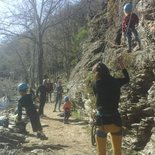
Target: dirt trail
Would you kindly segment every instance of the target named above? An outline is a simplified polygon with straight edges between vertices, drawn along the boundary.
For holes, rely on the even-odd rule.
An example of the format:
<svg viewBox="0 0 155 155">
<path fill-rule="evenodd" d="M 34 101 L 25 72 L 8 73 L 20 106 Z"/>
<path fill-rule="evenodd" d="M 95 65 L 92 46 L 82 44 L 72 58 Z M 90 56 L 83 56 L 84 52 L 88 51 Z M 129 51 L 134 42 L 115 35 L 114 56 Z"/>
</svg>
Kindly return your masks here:
<svg viewBox="0 0 155 155">
<path fill-rule="evenodd" d="M 24 144 L 24 148 L 28 155 L 28 152 L 31 152 L 32 148 L 35 149 L 45 149 L 49 151 L 50 151 L 49 155 L 95 155 L 95 148 L 91 145 L 90 136 L 87 129 L 88 125 L 81 121 L 77 121 L 75 118 L 71 118 L 69 124 L 64 124 L 63 122 L 63 118 L 58 116 L 59 112 L 53 112 L 53 108 L 54 104 L 52 103 L 47 103 L 45 106 L 45 113 L 47 117 L 43 118 L 41 118 L 41 122 L 43 126 L 44 133 L 48 136 L 48 140 L 42 141 L 41 141 L 35 137 L 29 136 L 27 138 L 28 143 Z M 28 132 L 29 130 L 32 134 L 32 130 L 30 124 L 28 126 Z M 48 154 L 46 153 L 42 153 L 42 155 Z"/>
</svg>

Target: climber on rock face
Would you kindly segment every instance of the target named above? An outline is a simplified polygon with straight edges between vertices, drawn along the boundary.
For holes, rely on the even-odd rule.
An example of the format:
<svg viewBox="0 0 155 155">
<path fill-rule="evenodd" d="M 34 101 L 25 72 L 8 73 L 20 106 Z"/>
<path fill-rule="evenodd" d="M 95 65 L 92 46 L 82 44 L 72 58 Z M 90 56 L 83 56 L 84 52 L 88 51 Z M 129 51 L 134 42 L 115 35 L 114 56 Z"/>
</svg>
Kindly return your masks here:
<svg viewBox="0 0 155 155">
<path fill-rule="evenodd" d="M 98 155 L 106 155 L 106 146 L 107 134 L 110 133 L 111 135 L 113 150 L 113 154 L 116 155 L 121 155 L 122 134 L 122 123 L 120 115 L 118 111 L 118 105 L 120 97 L 120 88 L 124 85 L 128 83 L 130 79 L 127 71 L 124 64 L 123 59 L 122 57 L 118 57 L 117 60 L 118 64 L 124 75 L 124 77 L 122 78 L 116 78 L 111 76 L 109 70 L 106 65 L 100 62 L 96 64 L 93 68 L 93 71 L 95 75 L 95 81 L 93 86 L 93 90 L 96 98 L 96 107 L 97 111 L 96 118 L 96 124 L 98 128 L 96 131 L 96 139 Z"/>
<path fill-rule="evenodd" d="M 124 15 L 125 15 L 123 19 L 122 23 L 117 31 L 116 37 L 114 41 L 115 41 L 115 45 L 119 47 L 123 47 L 124 44 L 125 46 L 126 39 L 127 37 L 128 45 L 128 51 L 126 52 L 131 52 L 132 50 L 132 34 L 134 35 L 134 39 L 137 43 L 138 41 L 138 47 L 139 45 L 138 49 L 141 49 L 141 44 L 138 33 L 136 29 L 136 25 L 137 27 L 139 23 L 139 19 L 138 17 L 134 12 L 133 14 L 133 10 L 132 3 L 126 3 L 124 6 Z M 124 39 L 122 43 L 121 41 L 122 36 L 123 34 Z"/>
<path fill-rule="evenodd" d="M 132 50 L 132 44 L 131 46 L 132 38 L 132 34 L 134 35 L 135 39 L 135 41 L 139 42 L 138 43 L 139 49 L 141 49 L 141 45 L 138 33 L 136 29 L 136 25 L 137 27 L 139 23 L 139 19 L 138 16 L 134 13 L 133 12 L 133 8 L 132 3 L 126 3 L 124 6 L 124 12 L 125 16 L 122 23 L 122 32 L 124 36 L 124 40 L 125 39 L 127 38 L 128 44 L 128 52 L 131 52 Z"/>
</svg>

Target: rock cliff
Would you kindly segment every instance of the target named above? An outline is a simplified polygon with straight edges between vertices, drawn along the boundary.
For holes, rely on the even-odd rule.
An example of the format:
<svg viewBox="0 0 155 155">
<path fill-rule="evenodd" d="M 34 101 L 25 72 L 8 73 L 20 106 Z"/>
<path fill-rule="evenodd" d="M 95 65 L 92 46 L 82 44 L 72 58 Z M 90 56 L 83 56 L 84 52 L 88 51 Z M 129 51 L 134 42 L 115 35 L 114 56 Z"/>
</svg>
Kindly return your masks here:
<svg viewBox="0 0 155 155">
<path fill-rule="evenodd" d="M 91 69 L 94 64 L 99 61 L 103 62 L 111 69 L 111 73 L 115 76 L 119 76 L 120 72 L 117 67 L 115 61 L 116 57 L 121 54 L 124 57 L 126 66 L 129 72 L 131 79 L 130 83 L 122 89 L 122 94 L 120 104 L 120 110 L 122 113 L 124 126 L 128 129 L 124 139 L 124 145 L 126 149 L 131 150 L 133 149 L 145 155 L 151 154 L 151 155 L 155 154 L 155 149 L 153 148 L 155 141 L 155 125 L 154 123 L 155 119 L 154 115 L 155 103 L 155 41 L 155 0 L 140 0 L 135 4 L 140 18 L 140 23 L 137 29 L 138 29 L 140 36 L 142 45 L 142 49 L 137 51 L 137 46 L 134 47 L 132 53 L 127 53 L 127 47 L 112 47 L 113 43 L 116 31 L 117 31 L 116 27 L 108 24 L 107 14 L 103 11 L 97 14 L 90 20 L 88 25 L 89 29 L 90 38 L 83 46 L 83 57 L 76 66 L 70 77 L 70 81 L 68 85 L 69 91 L 73 98 L 76 92 L 83 92 L 83 99 L 85 99 L 88 89 L 89 83 L 92 79 Z"/>
</svg>

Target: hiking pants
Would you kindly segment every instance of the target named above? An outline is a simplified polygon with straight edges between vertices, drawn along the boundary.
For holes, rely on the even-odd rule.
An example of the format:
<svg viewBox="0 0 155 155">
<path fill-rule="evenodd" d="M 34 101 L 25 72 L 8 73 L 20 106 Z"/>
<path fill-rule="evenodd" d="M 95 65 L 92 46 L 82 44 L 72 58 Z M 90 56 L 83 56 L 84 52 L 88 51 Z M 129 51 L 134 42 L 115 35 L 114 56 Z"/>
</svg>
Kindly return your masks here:
<svg viewBox="0 0 155 155">
<path fill-rule="evenodd" d="M 31 124 L 33 131 L 33 132 L 42 131 L 42 127 L 40 121 L 39 115 L 37 111 L 35 110 L 37 109 L 33 109 L 28 111 L 27 112 L 28 117 L 29 116 Z"/>
<path fill-rule="evenodd" d="M 121 41 L 122 33 L 122 28 L 119 28 L 117 32 L 115 40 L 114 40 L 116 45 L 121 45 Z"/>
<path fill-rule="evenodd" d="M 40 99 L 39 111 L 39 115 L 43 115 L 44 113 L 44 108 L 46 100 L 46 97 Z"/>
<path fill-rule="evenodd" d="M 65 108 L 64 115 L 64 119 L 69 119 L 69 118 L 71 115 L 71 111 L 67 109 L 67 111 Z"/>
<path fill-rule="evenodd" d="M 99 126 L 97 131 L 96 132 L 96 137 L 97 149 L 98 155 L 106 155 L 106 145 L 107 137 L 107 133 L 111 133 L 110 134 L 112 145 L 113 151 L 113 155 L 121 155 L 121 151 L 122 137 L 122 131 L 121 127 L 118 126 L 114 124 L 109 124 L 105 125 Z"/>
<path fill-rule="evenodd" d="M 136 40 L 138 42 L 138 46 L 141 47 L 141 45 L 138 33 L 136 29 L 134 28 L 130 29 L 132 28 L 129 28 L 126 34 L 126 35 L 128 42 L 128 50 L 131 51 L 132 49 L 132 32 L 135 38 L 135 42 Z"/>
<path fill-rule="evenodd" d="M 55 106 L 54 110 L 56 110 L 58 104 L 58 106 L 60 112 L 60 108 L 62 100 L 62 95 L 57 95 L 56 98 Z"/>
</svg>

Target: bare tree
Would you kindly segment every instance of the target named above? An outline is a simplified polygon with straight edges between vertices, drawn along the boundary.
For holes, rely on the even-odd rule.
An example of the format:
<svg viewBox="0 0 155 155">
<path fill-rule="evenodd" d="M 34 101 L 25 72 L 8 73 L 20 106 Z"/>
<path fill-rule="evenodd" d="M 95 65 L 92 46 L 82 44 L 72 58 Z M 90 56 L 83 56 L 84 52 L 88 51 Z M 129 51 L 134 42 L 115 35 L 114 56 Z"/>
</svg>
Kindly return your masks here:
<svg viewBox="0 0 155 155">
<path fill-rule="evenodd" d="M 40 85 L 42 82 L 43 72 L 47 70 L 51 72 L 51 69 L 56 75 L 62 68 L 66 73 L 68 79 L 69 77 L 72 66 L 72 62 L 77 62 L 77 58 L 79 55 L 79 47 L 74 48 L 74 38 L 79 31 L 81 27 L 85 27 L 87 23 L 87 14 L 89 11 L 90 7 L 98 10 L 96 6 L 98 2 L 91 0 L 80 0 L 82 1 L 76 0 L 60 0 L 20 0 L 18 1 L 23 3 L 15 4 L 15 9 L 13 6 L 9 7 L 9 14 L 5 14 L 7 15 L 5 19 L 0 25 L 0 33 L 8 37 L 12 36 L 12 39 L 17 38 L 26 38 L 30 40 L 34 44 L 32 49 L 28 50 L 32 53 L 31 65 L 30 70 L 31 68 L 31 84 L 33 84 L 34 78 L 34 72 L 38 72 L 38 78 Z M 44 63 L 49 69 L 43 69 Z M 37 69 L 33 68 L 37 65 Z"/>
<path fill-rule="evenodd" d="M 9 12 L 7 16 L 7 20 L 4 20 L 0 25 L 1 25 L 0 29 L 2 34 L 6 36 L 14 36 L 22 38 L 27 38 L 31 40 L 36 45 L 38 60 L 37 64 L 38 68 L 38 79 L 40 84 L 42 83 L 43 75 L 43 67 L 44 47 L 44 43 L 43 41 L 45 33 L 51 26 L 53 23 L 52 18 L 56 13 L 60 6 L 61 7 L 62 7 L 65 1 L 63 0 L 22 0 L 22 1 L 17 7 L 17 3 L 16 6 L 16 10 L 13 6 L 9 8 Z"/>
<path fill-rule="evenodd" d="M 72 67 L 72 62 L 76 59 L 76 55 L 73 50 L 73 39 L 74 37 L 78 32 L 81 27 L 82 26 L 86 25 L 86 16 L 84 11 L 82 10 L 85 9 L 86 3 L 87 2 L 74 5 L 68 1 L 67 3 L 66 1 L 64 8 L 61 9 L 55 17 L 57 21 L 61 21 L 61 19 L 66 19 L 62 21 L 64 22 L 59 22 L 53 29 L 48 32 L 47 37 L 47 42 L 49 47 L 50 45 L 50 49 L 52 49 L 51 53 L 55 52 L 54 54 L 56 59 L 54 61 L 54 66 L 52 65 L 53 68 L 57 67 L 57 72 L 60 72 L 58 71 L 63 70 L 66 74 L 66 78 L 69 79 L 70 73 L 73 66 Z"/>
</svg>

